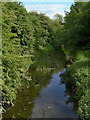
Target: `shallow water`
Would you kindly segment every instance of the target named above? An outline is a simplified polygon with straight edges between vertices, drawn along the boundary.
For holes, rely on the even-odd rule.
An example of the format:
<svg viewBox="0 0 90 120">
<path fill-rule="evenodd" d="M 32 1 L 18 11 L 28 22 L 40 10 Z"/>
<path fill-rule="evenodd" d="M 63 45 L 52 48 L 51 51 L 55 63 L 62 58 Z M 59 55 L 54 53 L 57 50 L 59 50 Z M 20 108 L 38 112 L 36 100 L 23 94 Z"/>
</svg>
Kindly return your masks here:
<svg viewBox="0 0 90 120">
<path fill-rule="evenodd" d="M 29 71 L 28 76 L 31 76 L 32 80 L 30 84 L 26 83 L 23 85 L 23 89 L 20 90 L 17 96 L 16 100 L 13 101 L 14 104 L 15 105 L 9 108 L 8 106 L 6 109 L 6 113 L 3 114 L 3 118 L 73 118 L 76 116 L 73 111 L 73 103 L 68 103 L 65 101 L 67 101 L 69 96 L 65 96 L 65 93 L 66 89 L 64 84 L 59 84 L 61 83 L 61 79 L 60 74 L 64 72 L 65 72 L 66 69 L 64 67 L 64 57 L 63 60 L 61 56 L 57 56 L 59 57 L 54 57 L 54 61 L 50 56 L 50 61 L 49 60 L 48 58 L 49 63 L 48 66 L 49 66 L 46 70 L 44 65 L 43 64 L 44 68 L 45 69 L 41 69 L 43 70 L 38 69 L 35 71 L 30 72 Z M 50 64 L 52 65 L 50 68 Z M 52 62 L 49 62 L 51 61 L 52 59 Z M 53 66 L 52 64 L 53 61 Z"/>
<path fill-rule="evenodd" d="M 44 88 L 42 88 L 42 90 L 40 92 L 40 96 L 36 97 L 34 101 L 34 108 L 32 112 L 32 117 L 39 118 L 39 117 L 50 118 L 73 118 L 74 116 L 73 112 L 72 111 L 73 105 L 71 104 L 66 105 L 65 100 L 66 102 L 67 98 L 68 97 L 64 96 L 65 87 L 64 85 L 60 85 L 60 76 L 59 76 L 61 72 L 60 70 L 59 72 L 55 73 L 52 74 L 52 79 L 51 79 L 49 84 Z"/>
</svg>

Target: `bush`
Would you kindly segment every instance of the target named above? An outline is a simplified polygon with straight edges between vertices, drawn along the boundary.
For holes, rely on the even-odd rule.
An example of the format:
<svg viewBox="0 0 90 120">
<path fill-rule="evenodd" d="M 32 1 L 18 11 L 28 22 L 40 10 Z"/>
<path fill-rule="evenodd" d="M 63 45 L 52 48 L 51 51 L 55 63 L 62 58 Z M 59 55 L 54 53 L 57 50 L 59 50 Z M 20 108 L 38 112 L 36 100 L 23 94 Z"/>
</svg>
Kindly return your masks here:
<svg viewBox="0 0 90 120">
<path fill-rule="evenodd" d="M 84 120 L 89 118 L 90 117 L 89 115 L 88 102 L 89 104 L 88 91 L 88 80 L 90 76 L 89 77 L 88 68 L 88 54 L 87 50 L 86 52 L 80 52 L 82 51 L 78 52 L 74 60 L 75 60 L 73 64 L 72 64 L 70 68 L 67 69 L 66 75 L 69 76 L 67 80 L 67 82 L 68 82 L 72 84 L 72 88 L 76 90 L 75 91 L 74 97 L 77 102 L 78 100 L 78 107 L 77 112 L 80 118 Z"/>
</svg>

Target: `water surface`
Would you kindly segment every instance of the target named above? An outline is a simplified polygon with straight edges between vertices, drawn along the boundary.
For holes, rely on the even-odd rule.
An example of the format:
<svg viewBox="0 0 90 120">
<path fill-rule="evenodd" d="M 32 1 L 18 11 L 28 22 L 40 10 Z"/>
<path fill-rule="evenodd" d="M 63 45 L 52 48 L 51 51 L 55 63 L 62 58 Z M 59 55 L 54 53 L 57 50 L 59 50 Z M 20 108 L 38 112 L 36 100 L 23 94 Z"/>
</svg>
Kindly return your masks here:
<svg viewBox="0 0 90 120">
<path fill-rule="evenodd" d="M 16 100 L 13 101 L 14 105 L 14 106 L 6 108 L 6 113 L 3 114 L 3 117 L 6 118 L 74 118 L 75 116 L 74 112 L 73 111 L 73 103 L 68 103 L 65 101 L 67 101 L 69 96 L 65 96 L 65 90 L 66 92 L 65 84 L 59 84 L 61 83 L 61 79 L 60 74 L 64 72 L 65 72 L 65 62 L 64 55 L 49 55 L 48 57 L 44 56 L 39 60 L 37 62 L 37 69 L 33 71 L 29 71 L 28 73 L 28 77 L 30 77 L 31 75 L 32 81 L 29 83 L 24 83 L 22 89 L 21 88 L 17 96 Z"/>
</svg>

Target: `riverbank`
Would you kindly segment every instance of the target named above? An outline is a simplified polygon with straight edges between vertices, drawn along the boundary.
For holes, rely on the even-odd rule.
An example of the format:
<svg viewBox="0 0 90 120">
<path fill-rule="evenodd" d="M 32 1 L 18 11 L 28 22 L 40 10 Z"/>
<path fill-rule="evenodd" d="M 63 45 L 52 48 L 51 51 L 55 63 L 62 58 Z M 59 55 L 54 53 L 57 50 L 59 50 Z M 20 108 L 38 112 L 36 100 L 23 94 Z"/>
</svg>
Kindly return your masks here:
<svg viewBox="0 0 90 120">
<path fill-rule="evenodd" d="M 88 72 L 89 68 L 88 69 L 89 65 L 89 51 L 78 51 L 76 54 L 75 58 L 74 56 L 74 60 L 73 62 L 70 66 L 69 68 L 68 66 L 66 73 L 64 75 L 64 81 L 66 85 L 66 89 L 67 87 L 67 85 L 70 84 L 71 86 L 69 91 L 66 92 L 72 96 L 71 101 L 72 102 L 74 102 L 74 107 L 77 106 L 75 109 L 76 113 L 79 115 L 80 119 L 85 120 L 89 119 L 90 115 L 89 117 L 89 107 L 88 109 L 89 101 L 89 97 L 88 95 L 90 94 L 88 94 L 90 90 L 88 87 L 89 83 L 89 70 Z"/>
<path fill-rule="evenodd" d="M 44 51 L 49 52 L 47 48 L 49 48 L 50 49 L 54 47 L 51 44 L 51 43 L 54 39 L 55 34 L 56 32 L 57 26 L 56 26 L 54 21 L 47 16 L 41 13 L 40 14 L 36 12 L 29 12 L 25 9 L 24 5 L 20 2 L 3 2 L 2 4 L 1 2 L 2 10 L 2 53 L 2 86 L 0 89 L 2 92 L 2 103 L 11 103 L 16 97 L 18 91 L 22 84 L 20 84 L 24 81 L 30 81 L 25 75 L 31 65 L 34 64 L 35 60 L 35 51 L 42 49 L 40 52 L 42 52 L 42 50 L 46 50 Z M 54 30 L 53 28 L 54 26 Z"/>
</svg>

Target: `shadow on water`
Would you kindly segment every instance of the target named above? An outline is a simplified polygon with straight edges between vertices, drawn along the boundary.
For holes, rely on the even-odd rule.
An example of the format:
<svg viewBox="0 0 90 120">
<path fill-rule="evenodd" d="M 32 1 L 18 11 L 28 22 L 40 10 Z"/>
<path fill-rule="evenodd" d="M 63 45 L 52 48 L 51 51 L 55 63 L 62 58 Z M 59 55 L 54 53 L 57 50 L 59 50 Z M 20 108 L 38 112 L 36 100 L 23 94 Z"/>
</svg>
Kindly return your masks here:
<svg viewBox="0 0 90 120">
<path fill-rule="evenodd" d="M 41 71 L 37 72 L 34 72 L 33 70 L 32 75 L 32 82 L 29 84 L 28 85 L 26 84 L 23 85 L 23 89 L 19 91 L 19 92 L 15 101 L 14 102 L 14 106 L 13 106 L 7 110 L 7 111 L 4 115 L 3 117 L 8 118 L 26 118 L 33 113 L 32 112 L 32 111 L 34 107 L 34 101 L 36 97 L 36 96 L 40 96 L 40 90 L 48 84 L 49 84 L 49 80 L 51 79 L 51 76 L 49 72 L 47 74 L 46 72 L 42 74 L 42 73 Z"/>
<path fill-rule="evenodd" d="M 66 89 L 64 92 L 64 95 L 68 97 L 68 99 L 65 102 L 67 105 L 70 104 L 70 103 L 73 104 L 73 108 L 72 109 L 73 112 L 76 114 L 76 116 L 77 116 L 78 120 L 81 120 L 80 118 L 79 119 L 77 114 L 77 109 L 78 109 L 78 100 L 76 98 L 77 98 L 77 96 L 75 92 L 76 92 L 76 90 L 75 87 L 73 87 L 73 84 L 67 81 L 67 79 L 65 73 L 60 74 L 60 78 L 62 79 L 60 80 L 60 84 L 64 84 Z M 67 76 L 68 77 L 68 76 Z M 68 79 L 69 79 L 69 78 Z"/>
<path fill-rule="evenodd" d="M 24 83 L 22 87 L 23 88 L 19 90 L 16 100 L 13 101 L 14 104 L 15 105 L 9 108 L 8 109 L 5 105 L 4 107 L 6 108 L 6 113 L 3 114 L 3 118 L 72 118 L 75 116 L 72 110 L 73 108 L 73 104 L 71 103 L 67 104 L 68 97 L 64 95 L 66 94 L 65 93 L 66 89 L 64 84 L 60 84 L 61 79 L 59 75 L 65 71 L 65 62 L 64 55 L 62 54 L 51 54 L 47 56 L 41 56 L 41 58 L 37 59 L 37 63 L 36 61 L 35 65 L 37 69 L 35 70 L 29 70 L 27 74 L 27 76 L 32 78 L 33 79 L 29 82 L 31 83 Z"/>
</svg>

